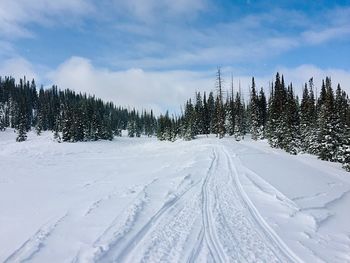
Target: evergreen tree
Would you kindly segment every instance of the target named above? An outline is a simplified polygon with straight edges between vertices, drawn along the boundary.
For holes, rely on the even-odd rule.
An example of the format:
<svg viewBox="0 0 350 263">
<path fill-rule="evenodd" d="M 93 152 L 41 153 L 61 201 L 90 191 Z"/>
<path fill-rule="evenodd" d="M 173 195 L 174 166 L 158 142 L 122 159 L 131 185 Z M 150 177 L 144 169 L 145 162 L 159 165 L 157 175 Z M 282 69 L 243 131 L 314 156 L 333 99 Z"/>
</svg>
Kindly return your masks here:
<svg viewBox="0 0 350 263">
<path fill-rule="evenodd" d="M 300 144 L 300 135 L 299 124 L 300 126 L 299 120 L 298 103 L 296 98 L 295 98 L 293 89 L 292 84 L 290 84 L 287 91 L 287 96 L 286 113 L 285 111 L 286 119 L 286 124 L 287 124 L 284 128 L 284 149 L 288 152 L 292 154 L 297 154 L 299 150 Z"/>
<path fill-rule="evenodd" d="M 16 139 L 17 142 L 21 142 L 26 140 L 27 138 L 26 121 L 27 121 L 25 111 L 24 113 L 23 109 L 19 111 L 18 126 L 18 135 Z"/>
<path fill-rule="evenodd" d="M 211 118 L 210 113 L 209 104 L 206 97 L 206 93 L 204 91 L 203 100 L 203 114 L 202 118 L 203 126 L 203 134 L 204 134 L 208 135 L 210 132 L 210 128 Z"/>
<path fill-rule="evenodd" d="M 242 103 L 241 96 L 240 92 L 237 92 L 236 95 L 235 104 L 235 108 L 236 116 L 234 132 L 234 136 L 237 141 L 239 141 L 243 138 L 245 133 L 244 128 L 244 104 Z"/>
<path fill-rule="evenodd" d="M 136 122 L 135 120 L 132 120 L 128 121 L 127 129 L 128 131 L 128 136 L 131 137 L 135 137 L 136 133 Z"/>
<path fill-rule="evenodd" d="M 209 93 L 208 102 L 208 115 L 210 120 L 209 123 L 209 133 L 212 134 L 217 133 L 216 128 L 216 116 L 215 101 L 214 96 L 212 92 Z"/>
<path fill-rule="evenodd" d="M 231 81 L 231 95 L 228 101 L 227 110 L 227 116 L 228 124 L 227 131 L 230 136 L 234 135 L 235 127 L 236 112 L 235 109 L 235 102 L 233 86 L 233 78 Z"/>
<path fill-rule="evenodd" d="M 203 103 L 202 98 L 200 92 L 196 93 L 196 102 L 194 110 L 195 110 L 194 123 L 194 132 L 196 135 L 205 133 L 204 132 L 204 126 L 203 115 L 204 117 Z"/>
<path fill-rule="evenodd" d="M 217 93 L 216 108 L 216 131 L 219 138 L 223 138 L 225 134 L 225 114 L 223 102 L 222 80 L 221 70 L 222 69 L 218 68 L 217 73 L 217 78 L 216 83 L 217 89 L 218 95 Z"/>
<path fill-rule="evenodd" d="M 186 104 L 185 108 L 183 124 L 182 131 L 182 137 L 186 140 L 191 140 L 195 138 L 195 114 L 193 105 L 190 99 Z"/>
<path fill-rule="evenodd" d="M 274 85 L 271 90 L 271 94 L 269 102 L 268 125 L 268 139 L 271 146 L 279 148 L 285 148 L 284 135 L 285 130 L 287 123 L 287 117 L 285 113 L 286 109 L 287 97 L 287 93 L 284 82 L 284 78 L 280 76 L 277 72 Z"/>
<path fill-rule="evenodd" d="M 259 130 L 260 126 L 259 119 L 259 112 L 258 97 L 256 92 L 255 85 L 254 76 L 252 79 L 252 84 L 250 94 L 250 102 L 249 106 L 250 110 L 250 129 L 251 135 L 253 140 L 257 140 L 260 136 Z"/>
<path fill-rule="evenodd" d="M 318 156 L 323 160 L 335 161 L 336 159 L 337 145 L 339 144 L 335 128 L 334 109 L 334 95 L 333 90 L 331 86 L 331 80 L 327 77 L 323 88 L 322 86 L 321 94 L 318 105 L 319 110 L 318 119 L 318 132 L 317 136 L 318 150 Z M 323 90 L 325 91 L 323 95 Z"/>
<path fill-rule="evenodd" d="M 265 137 L 265 131 L 267 120 L 267 102 L 265 94 L 263 88 L 261 88 L 258 99 L 259 117 L 259 127 L 258 134 L 260 139 L 266 138 Z"/>
</svg>

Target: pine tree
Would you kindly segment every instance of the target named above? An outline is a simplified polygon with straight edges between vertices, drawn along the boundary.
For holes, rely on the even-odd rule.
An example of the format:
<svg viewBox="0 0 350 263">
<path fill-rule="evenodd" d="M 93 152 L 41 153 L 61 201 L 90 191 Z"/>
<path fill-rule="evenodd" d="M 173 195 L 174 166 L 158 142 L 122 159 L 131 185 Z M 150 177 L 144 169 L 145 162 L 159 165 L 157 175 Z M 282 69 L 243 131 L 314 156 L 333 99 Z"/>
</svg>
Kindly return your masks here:
<svg viewBox="0 0 350 263">
<path fill-rule="evenodd" d="M 300 135 L 299 124 L 300 126 L 298 107 L 297 103 L 298 103 L 296 98 L 295 98 L 293 89 L 292 84 L 290 84 L 287 91 L 287 96 L 286 113 L 285 111 L 286 119 L 286 125 L 284 131 L 285 136 L 284 137 L 284 149 L 288 152 L 292 154 L 297 154 L 299 150 L 300 146 Z"/>
<path fill-rule="evenodd" d="M 263 88 L 261 88 L 259 94 L 258 100 L 259 116 L 259 129 L 258 134 L 260 139 L 266 138 L 265 137 L 265 131 L 267 120 L 267 102 L 265 94 Z"/>
<path fill-rule="evenodd" d="M 237 92 L 236 95 L 235 104 L 235 108 L 236 116 L 234 132 L 234 136 L 237 141 L 240 141 L 244 136 L 244 104 L 242 103 L 241 96 L 240 92 Z"/>
<path fill-rule="evenodd" d="M 204 91 L 203 100 L 203 134 L 207 135 L 210 134 L 210 122 L 211 124 L 209 105 L 206 98 L 206 94 Z"/>
<path fill-rule="evenodd" d="M 209 134 L 212 134 L 217 133 L 216 130 L 216 114 L 215 103 L 214 96 L 212 92 L 209 93 L 208 102 L 208 109 L 209 123 Z"/>
<path fill-rule="evenodd" d="M 281 148 L 285 148 L 284 135 L 285 130 L 287 123 L 286 109 L 287 97 L 287 93 L 284 82 L 284 78 L 280 76 L 277 72 L 276 79 L 274 85 L 271 90 L 271 95 L 269 100 L 268 125 L 268 136 L 269 144 L 273 147 Z"/>
<path fill-rule="evenodd" d="M 195 114 L 194 119 L 195 117 L 194 124 L 194 132 L 196 135 L 205 133 L 204 132 L 204 126 L 203 115 L 204 117 L 203 108 L 203 102 L 201 96 L 200 92 L 196 93 L 196 102 L 194 110 L 195 110 Z"/>
<path fill-rule="evenodd" d="M 309 134 L 310 126 L 310 114 L 309 116 L 310 98 L 309 91 L 306 83 L 303 92 L 301 104 L 301 110 L 300 115 L 301 121 L 300 125 L 301 135 L 301 147 L 302 151 L 306 152 L 308 151 L 310 147 L 310 143 L 308 135 Z"/>
<path fill-rule="evenodd" d="M 185 108 L 183 124 L 182 131 L 182 137 L 186 140 L 191 140 L 195 138 L 195 113 L 191 100 L 189 100 L 186 104 Z"/>
<path fill-rule="evenodd" d="M 135 120 L 132 120 L 128 121 L 127 129 L 128 131 L 128 136 L 131 137 L 135 137 L 136 131 L 136 122 Z"/>
<path fill-rule="evenodd" d="M 70 105 L 69 106 L 68 103 L 65 106 L 64 104 L 63 119 L 62 136 L 62 140 L 66 142 L 74 142 L 73 124 L 74 120 L 73 116 L 73 112 Z"/>
<path fill-rule="evenodd" d="M 347 96 L 345 92 L 341 88 L 339 83 L 336 90 L 335 101 L 335 106 L 334 121 L 335 137 L 336 149 L 335 160 L 339 162 L 343 163 L 344 168 L 347 169 L 348 164 L 346 162 L 348 159 L 350 143 L 350 128 L 347 122 L 347 116 L 349 109 L 349 105 Z"/>
<path fill-rule="evenodd" d="M 5 120 L 5 112 L 4 105 L 1 100 L 1 96 L 0 99 L 0 131 L 4 131 L 6 129 Z"/>
<path fill-rule="evenodd" d="M 223 138 L 225 135 L 225 114 L 223 102 L 222 80 L 221 70 L 219 67 L 217 70 L 217 77 L 216 84 L 218 95 L 217 93 L 216 108 L 216 126 L 217 134 L 219 138 Z"/>
<path fill-rule="evenodd" d="M 259 131 L 260 126 L 259 121 L 259 109 L 257 93 L 256 93 L 254 77 L 252 79 L 252 84 L 250 94 L 250 102 L 249 106 L 250 110 L 250 128 L 251 136 L 253 140 L 257 140 L 260 136 Z"/>
<path fill-rule="evenodd" d="M 234 136 L 235 124 L 236 115 L 235 106 L 234 90 L 233 83 L 233 78 L 231 78 L 231 95 L 227 103 L 227 112 L 226 117 L 227 115 L 228 124 L 227 131 L 230 136 Z"/>
<path fill-rule="evenodd" d="M 318 105 L 319 110 L 318 119 L 318 126 L 319 128 L 317 136 L 318 150 L 318 155 L 320 159 L 325 160 L 336 161 L 337 143 L 338 145 L 337 138 L 335 127 L 335 121 L 333 113 L 334 111 L 334 95 L 333 90 L 331 86 L 331 80 L 327 76 L 324 86 L 322 89 L 321 94 Z"/>
<path fill-rule="evenodd" d="M 18 122 L 19 120 L 18 129 L 18 135 L 16 139 L 17 142 L 21 142 L 26 140 L 27 139 L 26 122 L 26 117 L 24 112 L 22 111 L 20 111 L 19 116 Z"/>
</svg>

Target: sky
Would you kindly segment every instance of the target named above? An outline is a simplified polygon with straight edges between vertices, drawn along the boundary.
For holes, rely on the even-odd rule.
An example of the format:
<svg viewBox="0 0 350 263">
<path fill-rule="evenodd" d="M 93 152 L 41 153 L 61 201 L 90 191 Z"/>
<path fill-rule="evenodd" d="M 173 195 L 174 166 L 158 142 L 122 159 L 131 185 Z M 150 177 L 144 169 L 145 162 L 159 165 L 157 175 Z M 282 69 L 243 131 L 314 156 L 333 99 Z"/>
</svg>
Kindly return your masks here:
<svg viewBox="0 0 350 263">
<path fill-rule="evenodd" d="M 56 83 L 60 89 L 68 88 L 81 92 L 87 92 L 120 105 L 148 109 L 152 108 L 157 112 L 179 109 L 186 99 L 193 96 L 196 91 L 214 91 L 217 66 L 222 68 L 225 89 L 229 90 L 232 80 L 235 91 L 240 84 L 244 95 L 248 99 L 251 76 L 255 77 L 257 86 L 267 89 L 277 71 L 284 75 L 286 82 L 292 82 L 297 92 L 301 91 L 303 83 L 313 76 L 318 87 L 324 77 L 330 76 L 334 85 L 339 84 L 350 94 L 350 1 L 307 1 L 201 0 L 64 0 L 0 0 L 0 75 L 11 75 L 17 78 L 24 76 L 48 87 Z"/>
</svg>

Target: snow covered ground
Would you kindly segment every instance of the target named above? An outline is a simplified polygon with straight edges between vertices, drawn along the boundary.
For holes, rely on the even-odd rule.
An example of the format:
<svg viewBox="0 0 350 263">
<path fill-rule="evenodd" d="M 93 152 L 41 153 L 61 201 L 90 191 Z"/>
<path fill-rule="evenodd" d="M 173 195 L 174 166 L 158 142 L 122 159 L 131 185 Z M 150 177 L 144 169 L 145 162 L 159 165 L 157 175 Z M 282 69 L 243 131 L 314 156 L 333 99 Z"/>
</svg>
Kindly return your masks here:
<svg viewBox="0 0 350 263">
<path fill-rule="evenodd" d="M 155 139 L 143 138 L 116 138 L 113 142 L 57 143 L 52 141 L 50 132 L 39 137 L 30 133 L 28 141 L 16 144 L 14 131 L 0 132 L 0 262 L 350 262 L 350 174 L 341 169 L 340 165 L 321 161 L 307 155 L 292 156 L 278 150 L 272 149 L 264 142 L 236 142 L 231 138 L 219 139 L 202 137 L 194 141 L 160 142 Z"/>
</svg>

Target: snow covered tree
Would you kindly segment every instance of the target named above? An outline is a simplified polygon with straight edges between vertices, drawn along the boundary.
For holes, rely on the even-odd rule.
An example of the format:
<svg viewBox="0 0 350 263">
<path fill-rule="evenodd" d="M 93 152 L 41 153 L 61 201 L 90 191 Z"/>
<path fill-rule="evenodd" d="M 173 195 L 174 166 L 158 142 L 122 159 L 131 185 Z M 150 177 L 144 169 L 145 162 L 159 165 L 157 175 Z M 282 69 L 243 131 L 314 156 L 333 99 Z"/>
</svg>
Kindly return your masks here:
<svg viewBox="0 0 350 263">
<path fill-rule="evenodd" d="M 221 69 L 219 67 L 217 70 L 217 74 L 216 85 L 217 91 L 216 110 L 216 131 L 219 138 L 223 138 L 225 135 L 225 113 L 223 101 L 222 79 Z"/>
<path fill-rule="evenodd" d="M 231 136 L 235 135 L 234 134 L 236 114 L 235 109 L 235 101 L 233 83 L 233 78 L 231 81 L 231 93 L 229 98 L 228 99 L 226 108 L 227 108 L 226 112 L 227 124 L 226 132 Z"/>
<path fill-rule="evenodd" d="M 283 130 L 284 130 L 284 135 L 283 141 L 284 149 L 288 152 L 292 154 L 297 154 L 299 150 L 300 145 L 300 141 L 299 118 L 299 114 L 298 110 L 297 99 L 295 98 L 293 88 L 291 83 L 288 87 L 287 94 L 286 110 L 284 116 L 286 116 L 286 125 Z"/>
<path fill-rule="evenodd" d="M 27 138 L 26 122 L 26 118 L 25 113 L 24 111 L 20 111 L 19 116 L 18 122 L 19 120 L 18 129 L 18 135 L 16 139 L 17 142 L 21 142 L 26 140 Z"/>
<path fill-rule="evenodd" d="M 5 112 L 4 105 L 1 101 L 0 99 L 0 131 L 4 131 L 6 127 L 5 122 Z"/>
<path fill-rule="evenodd" d="M 265 133 L 267 118 L 267 102 L 265 94 L 263 88 L 261 88 L 259 94 L 258 101 L 259 119 L 259 126 L 258 135 L 260 139 L 266 138 L 265 137 Z"/>
<path fill-rule="evenodd" d="M 208 97 L 208 101 L 207 105 L 208 109 L 209 123 L 209 133 L 212 134 L 216 133 L 216 120 L 215 122 L 216 116 L 215 101 L 214 97 L 213 92 L 210 92 Z"/>
<path fill-rule="evenodd" d="M 196 103 L 194 107 L 194 115 L 195 113 L 194 120 L 194 132 L 196 135 L 201 134 L 203 134 L 204 128 L 203 122 L 204 124 L 203 118 L 204 114 L 203 111 L 204 111 L 203 107 L 203 103 L 202 98 L 200 92 L 196 93 Z"/>
<path fill-rule="evenodd" d="M 185 140 L 191 140 L 195 138 L 195 113 L 193 105 L 190 99 L 189 101 L 187 101 L 185 108 L 184 116 L 182 128 L 182 136 L 184 139 Z"/>
<path fill-rule="evenodd" d="M 285 147 L 284 135 L 287 124 L 286 108 L 287 100 L 287 91 L 285 87 L 283 75 L 282 79 L 277 72 L 276 79 L 274 85 L 271 90 L 271 93 L 269 101 L 268 122 L 268 139 L 271 146 L 284 149 Z"/>
<path fill-rule="evenodd" d="M 204 91 L 203 100 L 203 134 L 204 134 L 208 135 L 210 132 L 210 127 L 211 119 L 209 105 L 206 97 L 206 93 Z"/>
<path fill-rule="evenodd" d="M 240 92 L 238 92 L 236 93 L 235 104 L 235 110 L 236 116 L 234 132 L 234 136 L 237 141 L 243 139 L 245 133 L 244 126 L 244 105 L 241 99 L 241 95 Z"/>
<path fill-rule="evenodd" d="M 130 137 L 135 137 L 136 133 L 136 121 L 134 120 L 130 120 L 127 125 L 128 135 Z"/>
<path fill-rule="evenodd" d="M 335 127 L 334 108 L 334 94 L 333 90 L 331 86 L 331 80 L 327 77 L 325 83 L 322 88 L 320 97 L 318 105 L 319 110 L 317 124 L 318 122 L 318 129 L 317 138 L 318 150 L 317 155 L 318 153 L 319 158 L 323 160 L 336 161 L 336 156 L 338 141 L 337 135 Z"/>
<path fill-rule="evenodd" d="M 259 104 L 257 93 L 256 93 L 254 77 L 252 79 L 252 83 L 250 93 L 250 101 L 249 105 L 250 111 L 250 128 L 251 136 L 253 140 L 257 140 L 260 136 L 259 131 L 260 126 L 259 121 L 259 107 L 258 102 Z"/>
</svg>

